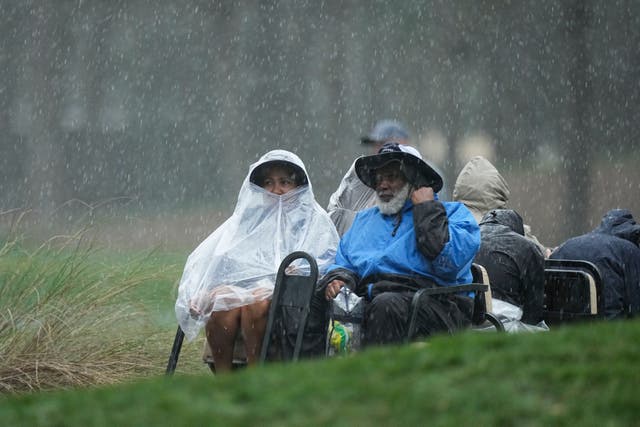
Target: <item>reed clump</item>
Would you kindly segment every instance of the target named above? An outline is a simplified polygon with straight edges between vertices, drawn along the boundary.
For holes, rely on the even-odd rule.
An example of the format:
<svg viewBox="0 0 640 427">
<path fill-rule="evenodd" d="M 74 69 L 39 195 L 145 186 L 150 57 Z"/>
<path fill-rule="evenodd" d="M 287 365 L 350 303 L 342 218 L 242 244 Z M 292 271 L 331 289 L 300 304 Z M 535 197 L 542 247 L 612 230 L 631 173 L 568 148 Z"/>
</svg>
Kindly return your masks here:
<svg viewBox="0 0 640 427">
<path fill-rule="evenodd" d="M 38 246 L 26 245 L 23 238 L 12 229 L 0 236 L 0 393 L 15 393 L 118 383 L 134 378 L 159 372 L 158 361 L 146 345 L 159 339 L 157 329 L 150 320 L 143 301 L 137 301 L 135 289 L 158 279 L 162 273 L 156 264 L 145 262 L 147 254 L 113 265 L 100 261 L 100 252 L 88 238 L 85 229 L 72 235 L 54 236 Z"/>
</svg>

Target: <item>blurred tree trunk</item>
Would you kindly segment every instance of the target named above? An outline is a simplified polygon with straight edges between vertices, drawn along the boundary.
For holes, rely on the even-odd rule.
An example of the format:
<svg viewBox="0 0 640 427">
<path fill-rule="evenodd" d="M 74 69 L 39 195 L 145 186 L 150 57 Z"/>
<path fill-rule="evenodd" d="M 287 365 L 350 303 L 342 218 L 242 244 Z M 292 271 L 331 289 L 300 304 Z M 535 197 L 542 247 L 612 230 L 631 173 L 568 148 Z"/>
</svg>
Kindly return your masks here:
<svg viewBox="0 0 640 427">
<path fill-rule="evenodd" d="M 25 127 L 28 156 L 27 164 L 28 200 L 32 207 L 36 208 L 46 215 L 50 214 L 64 198 L 63 178 L 64 168 L 59 122 L 60 104 L 60 81 L 59 68 L 64 62 L 64 45 L 60 37 L 65 28 L 59 22 L 59 8 L 53 3 L 44 2 L 30 10 L 30 17 L 23 23 L 31 29 L 30 36 L 26 40 L 23 56 L 24 71 L 21 88 L 25 109 L 22 114 L 27 115 L 21 119 L 30 123 Z"/>
<path fill-rule="evenodd" d="M 448 94 L 447 98 L 448 104 L 445 114 L 444 128 L 448 143 L 448 159 L 444 177 L 447 188 L 447 193 L 452 196 L 455 182 L 461 166 L 458 163 L 457 155 L 459 144 L 464 135 L 464 131 L 462 120 L 462 110 L 464 106 L 464 93 L 463 76 L 469 59 L 468 52 L 469 47 L 465 40 L 461 36 L 451 47 L 450 54 L 450 58 L 445 69 L 448 81 Z"/>
<path fill-rule="evenodd" d="M 98 3 L 88 7 L 84 7 L 79 27 L 76 31 L 79 38 L 77 42 L 78 57 L 81 64 L 76 68 L 79 75 L 79 89 L 84 105 L 87 122 L 83 125 L 90 136 L 93 132 L 98 135 L 101 127 L 101 112 L 105 96 L 103 85 L 108 75 L 106 60 L 109 50 L 106 34 L 108 36 L 113 19 L 104 19 L 104 16 L 113 16 L 114 12 L 106 4 Z"/>
<path fill-rule="evenodd" d="M 566 133 L 565 156 L 565 165 L 568 176 L 567 198 L 565 207 L 565 211 L 570 219 L 567 232 L 571 236 L 587 232 L 590 205 L 591 185 L 590 175 L 594 144 L 590 129 L 590 107 L 592 100 L 592 87 L 589 72 L 589 49 L 587 37 L 587 33 L 591 23 L 589 7 L 587 3 L 581 0 L 577 0 L 566 4 L 568 55 L 569 66 L 568 70 L 569 82 L 568 108 L 566 122 L 564 128 Z"/>
<path fill-rule="evenodd" d="M 17 85 L 19 78 L 19 54 L 23 50 L 19 42 L 23 36 L 25 30 L 18 24 L 25 19 L 26 11 L 17 7 L 11 16 L 3 17 L 8 20 L 4 22 L 0 26 L 0 67 L 2 71 L 0 83 L 0 127 L 1 131 L 0 136 L 0 212 L 19 206 L 23 203 L 20 196 L 23 192 L 24 172 L 23 168 L 24 160 L 23 148 L 21 143 L 16 121 L 14 117 L 18 94 Z"/>
</svg>

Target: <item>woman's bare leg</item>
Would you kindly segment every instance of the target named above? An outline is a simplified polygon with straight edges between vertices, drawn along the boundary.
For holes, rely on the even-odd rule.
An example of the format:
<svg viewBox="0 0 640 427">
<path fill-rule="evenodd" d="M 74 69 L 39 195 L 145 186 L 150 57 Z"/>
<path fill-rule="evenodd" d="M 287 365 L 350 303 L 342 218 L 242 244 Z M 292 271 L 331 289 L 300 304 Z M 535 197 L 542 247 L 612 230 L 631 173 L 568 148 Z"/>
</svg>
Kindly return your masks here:
<svg viewBox="0 0 640 427">
<path fill-rule="evenodd" d="M 241 329 L 244 336 L 247 360 L 247 364 L 254 364 L 258 361 L 260 354 L 267 321 L 268 313 L 270 305 L 270 300 L 264 300 L 241 308 L 242 312 L 241 317 Z"/>
<path fill-rule="evenodd" d="M 213 312 L 205 327 L 207 340 L 211 348 L 215 366 L 216 373 L 229 372 L 232 368 L 234 345 L 240 322 L 241 309 L 237 308 L 229 311 L 225 311 Z"/>
</svg>

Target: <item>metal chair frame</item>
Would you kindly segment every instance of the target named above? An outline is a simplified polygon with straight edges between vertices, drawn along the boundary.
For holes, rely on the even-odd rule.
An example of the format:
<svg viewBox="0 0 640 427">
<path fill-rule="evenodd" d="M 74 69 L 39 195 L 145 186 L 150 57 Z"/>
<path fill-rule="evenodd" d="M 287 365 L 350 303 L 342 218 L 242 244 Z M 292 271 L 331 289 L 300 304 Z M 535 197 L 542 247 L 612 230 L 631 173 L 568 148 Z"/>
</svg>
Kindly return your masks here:
<svg viewBox="0 0 640 427">
<path fill-rule="evenodd" d="M 565 323 L 580 320 L 590 320 L 600 318 L 604 312 L 603 283 L 599 270 L 593 263 L 583 260 L 547 259 L 545 263 L 545 304 L 544 318 L 547 323 Z M 583 301 L 589 305 L 586 310 L 580 312 L 570 311 L 570 304 L 576 305 L 577 301 L 571 301 L 571 291 L 570 286 L 582 286 L 582 292 L 587 295 L 588 301 Z"/>
</svg>

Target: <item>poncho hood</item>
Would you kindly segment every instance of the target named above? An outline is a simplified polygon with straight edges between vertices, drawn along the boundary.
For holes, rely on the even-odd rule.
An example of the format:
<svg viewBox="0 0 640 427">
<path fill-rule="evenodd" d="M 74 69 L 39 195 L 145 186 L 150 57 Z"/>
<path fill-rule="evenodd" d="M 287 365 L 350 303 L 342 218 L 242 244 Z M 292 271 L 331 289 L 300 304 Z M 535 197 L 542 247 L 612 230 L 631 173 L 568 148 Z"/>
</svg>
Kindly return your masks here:
<svg viewBox="0 0 640 427">
<path fill-rule="evenodd" d="M 463 168 L 457 178 L 453 192 L 453 200 L 464 203 L 473 215 L 477 222 L 481 221 L 483 215 L 487 212 L 493 209 L 501 209 L 507 204 L 510 193 L 509 188 L 505 180 L 492 163 L 482 156 L 476 156 L 469 161 Z"/>
</svg>

